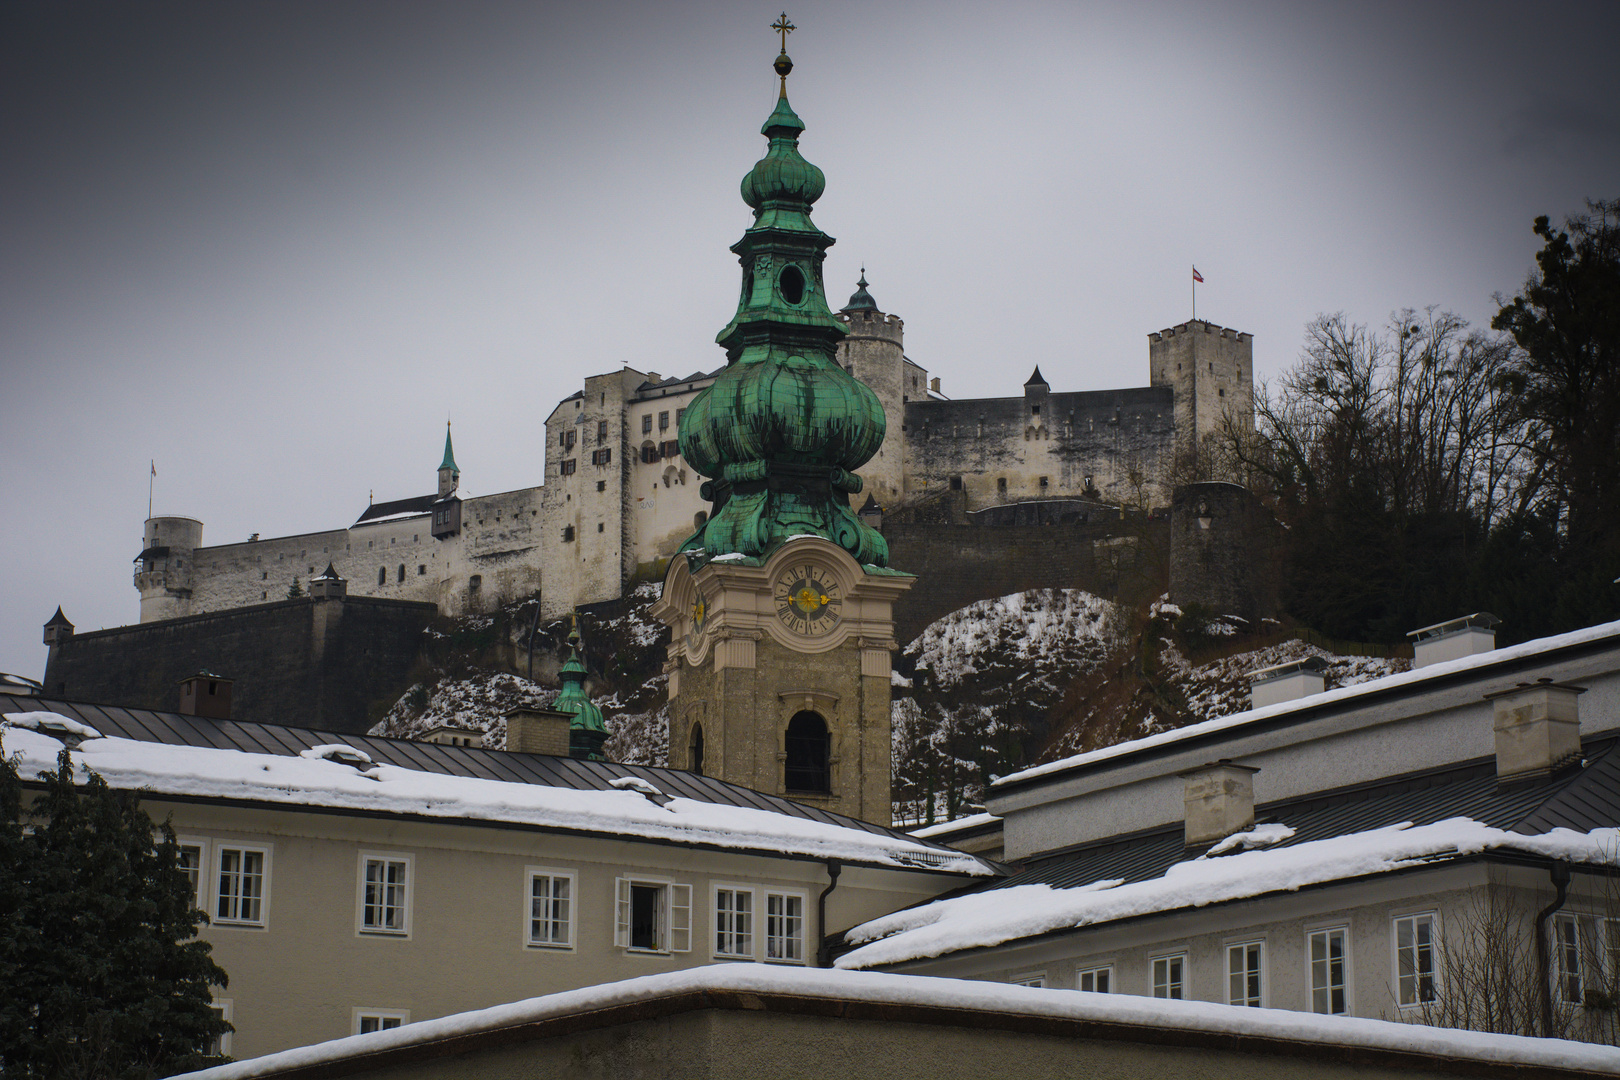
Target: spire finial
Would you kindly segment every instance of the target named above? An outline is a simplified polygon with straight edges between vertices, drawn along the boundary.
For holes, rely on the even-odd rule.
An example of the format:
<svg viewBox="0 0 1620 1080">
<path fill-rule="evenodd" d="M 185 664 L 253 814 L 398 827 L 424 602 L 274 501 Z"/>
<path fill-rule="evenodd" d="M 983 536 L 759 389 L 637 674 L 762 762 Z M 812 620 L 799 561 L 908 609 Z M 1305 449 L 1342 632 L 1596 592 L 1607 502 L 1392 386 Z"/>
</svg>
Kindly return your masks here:
<svg viewBox="0 0 1620 1080">
<path fill-rule="evenodd" d="M 772 24 L 771 29 L 779 32 L 781 39 L 781 50 L 773 65 L 780 78 L 780 98 L 786 99 L 786 78 L 793 68 L 793 63 L 785 48 L 787 35 L 797 29 L 788 19 L 784 11 L 777 22 Z"/>
</svg>

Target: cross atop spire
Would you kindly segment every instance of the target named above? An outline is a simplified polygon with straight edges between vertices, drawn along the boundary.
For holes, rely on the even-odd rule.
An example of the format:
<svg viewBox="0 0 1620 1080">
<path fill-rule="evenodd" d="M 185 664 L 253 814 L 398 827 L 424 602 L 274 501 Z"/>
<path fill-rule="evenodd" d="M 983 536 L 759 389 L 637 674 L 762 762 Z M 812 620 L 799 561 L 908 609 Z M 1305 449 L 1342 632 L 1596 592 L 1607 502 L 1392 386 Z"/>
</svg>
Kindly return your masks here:
<svg viewBox="0 0 1620 1080">
<path fill-rule="evenodd" d="M 784 11 L 777 22 L 772 24 L 771 29 L 778 31 L 781 37 L 781 50 L 773 65 L 780 78 L 780 92 L 779 96 L 782 100 L 786 100 L 786 78 L 793 68 L 793 62 L 786 52 L 785 46 L 787 35 L 797 29 L 788 19 Z"/>
</svg>

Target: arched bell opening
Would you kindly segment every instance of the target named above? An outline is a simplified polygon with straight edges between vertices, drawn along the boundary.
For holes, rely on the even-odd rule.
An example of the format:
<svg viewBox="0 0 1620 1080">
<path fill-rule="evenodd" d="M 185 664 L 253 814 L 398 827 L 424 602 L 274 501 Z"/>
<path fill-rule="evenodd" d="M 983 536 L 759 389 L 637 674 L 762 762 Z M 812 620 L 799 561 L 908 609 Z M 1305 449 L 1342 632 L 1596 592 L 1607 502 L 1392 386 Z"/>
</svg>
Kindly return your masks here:
<svg viewBox="0 0 1620 1080">
<path fill-rule="evenodd" d="M 690 771 L 698 775 L 704 775 L 704 737 L 701 723 L 693 723 L 691 730 L 689 742 L 689 753 Z"/>
<path fill-rule="evenodd" d="M 820 714 L 807 710 L 796 713 L 788 724 L 785 737 L 784 787 L 790 793 L 830 794 L 830 735 L 826 721 Z"/>
</svg>

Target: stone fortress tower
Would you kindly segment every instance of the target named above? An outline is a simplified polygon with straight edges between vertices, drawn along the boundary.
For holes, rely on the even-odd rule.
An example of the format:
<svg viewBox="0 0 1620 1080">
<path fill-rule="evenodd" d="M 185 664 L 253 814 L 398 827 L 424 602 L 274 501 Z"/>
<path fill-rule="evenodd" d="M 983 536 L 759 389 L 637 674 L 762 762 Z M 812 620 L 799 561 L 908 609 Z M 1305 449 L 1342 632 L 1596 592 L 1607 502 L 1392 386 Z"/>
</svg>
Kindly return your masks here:
<svg viewBox="0 0 1620 1080">
<path fill-rule="evenodd" d="M 903 418 L 905 402 L 914 398 L 926 399 L 928 387 L 927 372 L 904 356 L 902 319 L 881 311 L 870 293 L 863 268 L 856 291 L 837 316 L 848 332 L 837 348 L 837 361 L 845 371 L 874 391 L 887 418 Z M 860 470 L 867 491 L 880 507 L 895 508 L 903 501 L 906 445 L 905 424 L 890 422 L 877 454 Z"/>
<path fill-rule="evenodd" d="M 1244 430 L 1253 430 L 1253 368 L 1252 335 L 1196 320 L 1149 334 L 1150 386 L 1171 388 L 1174 396 L 1174 422 L 1177 456 L 1181 459 L 1196 451 L 1202 438 L 1219 430 L 1223 416 L 1230 415 Z"/>
<path fill-rule="evenodd" d="M 850 512 L 849 500 L 865 487 L 858 471 L 885 446 L 886 422 L 879 395 L 838 363 L 847 328 L 829 310 L 821 277 L 824 252 L 834 242 L 810 220 L 810 207 L 824 191 L 823 173 L 799 154 L 798 138 L 804 127 L 786 98 L 788 22 L 781 21 L 780 97 L 762 129 L 770 148 L 742 182 L 743 199 L 754 210 L 754 223 L 733 249 L 742 264 L 743 286 L 736 315 L 718 337 L 728 364 L 688 408 L 679 425 L 680 455 L 705 481 L 701 491 L 714 510 L 672 560 L 653 614 L 673 629 L 666 664 L 670 690 L 670 764 L 880 824 L 891 822 L 890 655 L 894 647 L 893 604 L 914 579 L 888 568 L 885 539 Z"/>
<path fill-rule="evenodd" d="M 180 617 L 192 614 L 194 560 L 196 549 L 201 546 L 203 523 L 197 520 L 183 517 L 151 517 L 145 522 L 143 549 L 135 560 L 134 583 L 140 594 L 141 623 Z"/>
</svg>

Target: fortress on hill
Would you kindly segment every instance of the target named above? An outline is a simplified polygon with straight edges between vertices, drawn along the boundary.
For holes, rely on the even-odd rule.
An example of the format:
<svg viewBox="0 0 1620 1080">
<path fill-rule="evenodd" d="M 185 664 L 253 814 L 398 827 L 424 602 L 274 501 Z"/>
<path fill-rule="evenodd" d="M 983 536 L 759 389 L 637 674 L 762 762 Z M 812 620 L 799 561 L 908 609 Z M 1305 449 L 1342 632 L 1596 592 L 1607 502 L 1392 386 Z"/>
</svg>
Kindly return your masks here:
<svg viewBox="0 0 1620 1080">
<path fill-rule="evenodd" d="M 631 581 L 657 577 L 671 555 L 704 524 L 710 509 L 699 478 L 682 457 L 676 435 L 683 413 L 725 368 L 670 378 L 628 367 L 586 379 L 583 387 L 560 401 L 547 418 L 543 483 L 490 496 L 466 493 L 448 432 L 433 492 L 368 505 L 351 524 L 316 533 L 204 546 L 201 520 L 172 516 L 149 518 L 134 575 L 143 623 L 278 602 L 331 565 L 353 595 L 433 603 L 444 614 L 475 613 L 538 594 L 547 619 L 582 605 L 618 599 Z M 846 332 L 835 348 L 838 364 L 875 393 L 888 420 L 880 450 L 858 474 L 864 485 L 851 504 L 888 514 L 949 491 L 969 513 L 1045 500 L 1081 500 L 1147 510 L 1169 507 L 1172 464 L 1216 428 L 1225 413 L 1252 427 L 1252 336 L 1200 320 L 1148 334 L 1147 386 L 1110 390 L 1054 390 L 1037 365 L 1018 396 L 953 401 L 941 393 L 941 380 L 904 352 L 903 319 L 880 309 L 864 277 L 836 318 Z"/>
</svg>

